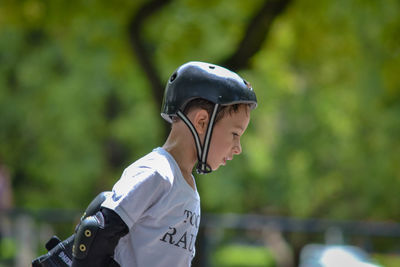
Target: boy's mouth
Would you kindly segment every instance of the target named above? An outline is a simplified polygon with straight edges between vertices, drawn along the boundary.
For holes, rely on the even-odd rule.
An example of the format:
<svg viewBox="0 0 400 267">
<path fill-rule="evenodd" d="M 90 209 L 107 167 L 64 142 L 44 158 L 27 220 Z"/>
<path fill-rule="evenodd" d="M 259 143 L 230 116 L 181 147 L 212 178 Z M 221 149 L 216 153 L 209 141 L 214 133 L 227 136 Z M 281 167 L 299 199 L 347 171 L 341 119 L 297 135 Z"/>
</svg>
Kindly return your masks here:
<svg viewBox="0 0 400 267">
<path fill-rule="evenodd" d="M 229 157 L 224 157 L 223 162 L 224 167 L 225 166 L 227 162 L 228 161 L 233 159 Z"/>
</svg>

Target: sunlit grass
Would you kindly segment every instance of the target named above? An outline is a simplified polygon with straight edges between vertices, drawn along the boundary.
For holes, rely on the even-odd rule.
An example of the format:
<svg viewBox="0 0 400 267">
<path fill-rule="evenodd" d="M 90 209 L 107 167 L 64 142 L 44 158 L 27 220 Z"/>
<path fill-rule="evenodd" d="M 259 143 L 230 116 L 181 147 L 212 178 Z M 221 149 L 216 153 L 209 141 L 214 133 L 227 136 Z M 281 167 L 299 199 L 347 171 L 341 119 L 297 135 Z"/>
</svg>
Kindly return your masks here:
<svg viewBox="0 0 400 267">
<path fill-rule="evenodd" d="M 247 245 L 228 245 L 218 248 L 215 252 L 213 258 L 214 262 L 213 266 L 224 267 L 271 267 L 275 266 L 274 260 L 271 254 L 267 248 L 263 247 Z"/>
</svg>

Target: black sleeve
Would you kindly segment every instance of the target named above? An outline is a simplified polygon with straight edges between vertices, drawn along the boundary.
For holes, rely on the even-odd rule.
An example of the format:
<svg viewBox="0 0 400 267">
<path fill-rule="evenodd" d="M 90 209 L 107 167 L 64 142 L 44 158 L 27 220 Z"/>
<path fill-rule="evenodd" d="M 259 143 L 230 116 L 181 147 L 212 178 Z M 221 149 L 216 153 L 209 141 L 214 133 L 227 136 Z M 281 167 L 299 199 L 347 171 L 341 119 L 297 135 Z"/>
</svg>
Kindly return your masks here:
<svg viewBox="0 0 400 267">
<path fill-rule="evenodd" d="M 104 266 L 118 266 L 116 262 L 113 259 L 115 247 L 116 247 L 121 237 L 125 236 L 129 231 L 127 226 L 115 211 L 102 207 L 94 216 L 90 216 L 84 219 L 77 230 L 74 242 L 73 251 L 73 260 L 72 267 L 95 266 L 101 267 Z"/>
</svg>

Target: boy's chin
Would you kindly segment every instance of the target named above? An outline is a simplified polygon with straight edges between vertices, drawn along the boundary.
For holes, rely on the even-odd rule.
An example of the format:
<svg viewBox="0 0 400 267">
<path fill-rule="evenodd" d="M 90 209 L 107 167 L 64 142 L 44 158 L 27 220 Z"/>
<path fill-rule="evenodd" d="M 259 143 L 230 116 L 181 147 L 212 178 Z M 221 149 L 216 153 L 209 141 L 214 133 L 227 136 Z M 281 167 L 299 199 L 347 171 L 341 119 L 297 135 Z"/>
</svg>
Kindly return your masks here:
<svg viewBox="0 0 400 267">
<path fill-rule="evenodd" d="M 225 166 L 224 162 L 211 164 L 208 162 L 209 165 L 212 171 L 216 171 L 217 170 L 221 167 Z"/>
<path fill-rule="evenodd" d="M 212 171 L 216 171 L 217 170 L 222 166 L 224 165 L 222 164 L 220 164 L 216 166 L 211 166 Z"/>
</svg>

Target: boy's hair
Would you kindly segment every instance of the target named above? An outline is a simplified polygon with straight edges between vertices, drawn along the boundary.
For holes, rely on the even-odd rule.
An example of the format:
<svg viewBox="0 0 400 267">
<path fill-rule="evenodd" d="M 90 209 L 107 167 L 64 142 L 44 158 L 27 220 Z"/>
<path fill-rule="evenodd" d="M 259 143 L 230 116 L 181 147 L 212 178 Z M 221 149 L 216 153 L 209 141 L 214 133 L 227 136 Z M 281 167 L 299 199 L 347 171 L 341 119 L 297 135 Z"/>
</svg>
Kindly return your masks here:
<svg viewBox="0 0 400 267">
<path fill-rule="evenodd" d="M 185 107 L 183 111 L 183 112 L 186 116 L 192 110 L 196 108 L 198 108 L 206 110 L 210 117 L 212 113 L 215 105 L 215 104 L 205 99 L 198 98 L 190 101 L 188 103 Z M 215 123 L 216 123 L 221 119 L 228 113 L 231 115 L 232 113 L 236 113 L 242 105 L 251 107 L 250 106 L 250 104 L 244 103 L 237 103 L 239 104 L 225 105 L 221 105 L 218 109 L 218 111 L 215 119 Z M 173 122 L 176 122 L 180 120 L 179 117 L 174 117 Z"/>
</svg>

